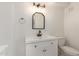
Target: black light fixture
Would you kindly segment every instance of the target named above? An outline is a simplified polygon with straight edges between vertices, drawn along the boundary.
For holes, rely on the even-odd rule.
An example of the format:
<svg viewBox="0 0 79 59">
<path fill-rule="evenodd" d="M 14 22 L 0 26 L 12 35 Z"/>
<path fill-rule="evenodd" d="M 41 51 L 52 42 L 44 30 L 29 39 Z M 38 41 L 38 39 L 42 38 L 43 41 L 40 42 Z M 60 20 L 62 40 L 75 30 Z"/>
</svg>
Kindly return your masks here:
<svg viewBox="0 0 79 59">
<path fill-rule="evenodd" d="M 43 6 L 45 9 L 45 4 Z"/>
<path fill-rule="evenodd" d="M 37 3 L 33 2 L 33 6 L 35 6 L 39 8 L 40 7 L 45 8 L 45 4 L 43 5 L 39 4 L 41 3 L 35 4 Z"/>
<path fill-rule="evenodd" d="M 33 6 L 35 6 L 35 3 L 33 1 Z"/>
<path fill-rule="evenodd" d="M 40 7 L 40 3 L 39 3 L 35 6 Z"/>
</svg>

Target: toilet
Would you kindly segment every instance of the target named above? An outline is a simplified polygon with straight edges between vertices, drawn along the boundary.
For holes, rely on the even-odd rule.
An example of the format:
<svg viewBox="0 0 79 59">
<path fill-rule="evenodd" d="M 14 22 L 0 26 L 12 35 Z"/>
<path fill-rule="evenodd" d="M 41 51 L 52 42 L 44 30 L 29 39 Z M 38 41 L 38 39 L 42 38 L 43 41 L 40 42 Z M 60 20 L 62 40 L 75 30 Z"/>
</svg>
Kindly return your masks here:
<svg viewBox="0 0 79 59">
<path fill-rule="evenodd" d="M 59 45 L 59 50 L 58 48 L 59 52 L 59 55 L 62 56 L 79 56 L 79 50 L 76 49 L 69 46 L 66 46 L 65 43 L 65 39 L 60 39 L 58 43 Z"/>
</svg>

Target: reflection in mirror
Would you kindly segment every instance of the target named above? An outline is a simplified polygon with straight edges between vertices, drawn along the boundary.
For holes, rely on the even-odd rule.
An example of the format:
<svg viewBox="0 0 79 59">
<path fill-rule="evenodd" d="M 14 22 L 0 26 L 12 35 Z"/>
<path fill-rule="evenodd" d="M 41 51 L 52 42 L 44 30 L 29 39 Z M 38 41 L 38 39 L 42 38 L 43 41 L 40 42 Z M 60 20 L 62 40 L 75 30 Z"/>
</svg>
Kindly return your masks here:
<svg viewBox="0 0 79 59">
<path fill-rule="evenodd" d="M 43 13 L 37 12 L 33 14 L 32 17 L 32 29 L 45 29 L 45 15 L 44 17 Z"/>
</svg>

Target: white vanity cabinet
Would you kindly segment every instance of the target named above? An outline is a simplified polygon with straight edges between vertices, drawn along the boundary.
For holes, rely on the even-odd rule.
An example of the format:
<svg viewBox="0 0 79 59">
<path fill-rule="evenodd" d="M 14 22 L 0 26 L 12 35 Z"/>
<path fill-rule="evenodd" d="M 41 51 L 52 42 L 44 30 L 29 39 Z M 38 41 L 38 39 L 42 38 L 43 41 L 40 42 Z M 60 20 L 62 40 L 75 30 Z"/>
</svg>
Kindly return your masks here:
<svg viewBox="0 0 79 59">
<path fill-rule="evenodd" d="M 43 41 L 30 43 L 26 44 L 26 56 L 57 56 L 58 54 L 58 40 L 51 40 L 47 41 Z"/>
</svg>

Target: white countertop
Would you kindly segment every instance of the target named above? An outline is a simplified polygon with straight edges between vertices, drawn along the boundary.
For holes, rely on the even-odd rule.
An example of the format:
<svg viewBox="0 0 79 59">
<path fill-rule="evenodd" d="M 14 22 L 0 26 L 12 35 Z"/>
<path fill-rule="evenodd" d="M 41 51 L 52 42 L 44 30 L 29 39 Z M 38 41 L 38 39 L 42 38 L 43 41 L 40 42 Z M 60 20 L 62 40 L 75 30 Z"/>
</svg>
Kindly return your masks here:
<svg viewBox="0 0 79 59">
<path fill-rule="evenodd" d="M 25 43 L 32 43 L 45 41 L 54 40 L 63 39 L 65 37 L 61 37 L 51 36 L 46 35 L 48 36 L 36 37 L 26 37 L 25 39 Z"/>
</svg>

